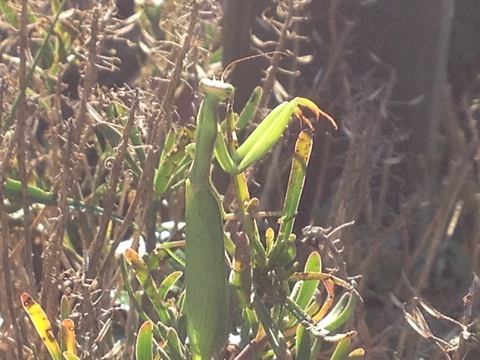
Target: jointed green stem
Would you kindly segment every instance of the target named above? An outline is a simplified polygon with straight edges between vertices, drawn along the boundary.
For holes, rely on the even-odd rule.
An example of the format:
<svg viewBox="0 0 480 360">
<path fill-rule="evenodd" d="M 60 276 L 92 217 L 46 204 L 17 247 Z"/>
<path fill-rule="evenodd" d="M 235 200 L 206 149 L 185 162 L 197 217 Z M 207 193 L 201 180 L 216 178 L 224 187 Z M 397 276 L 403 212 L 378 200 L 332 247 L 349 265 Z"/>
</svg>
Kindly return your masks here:
<svg viewBox="0 0 480 360">
<path fill-rule="evenodd" d="M 31 203 L 37 203 L 45 205 L 57 205 L 57 198 L 55 194 L 43 190 L 37 187 L 30 185 L 27 186 L 28 193 L 28 197 Z M 85 202 L 69 198 L 67 200 L 67 205 L 72 208 L 77 210 L 90 212 L 95 214 L 102 215 L 104 211 L 101 207 L 84 203 Z M 13 179 L 6 178 L 3 183 L 5 196 L 20 197 L 22 193 L 21 188 L 21 182 Z M 111 218 L 116 221 L 124 221 L 121 217 L 116 215 Z"/>
</svg>

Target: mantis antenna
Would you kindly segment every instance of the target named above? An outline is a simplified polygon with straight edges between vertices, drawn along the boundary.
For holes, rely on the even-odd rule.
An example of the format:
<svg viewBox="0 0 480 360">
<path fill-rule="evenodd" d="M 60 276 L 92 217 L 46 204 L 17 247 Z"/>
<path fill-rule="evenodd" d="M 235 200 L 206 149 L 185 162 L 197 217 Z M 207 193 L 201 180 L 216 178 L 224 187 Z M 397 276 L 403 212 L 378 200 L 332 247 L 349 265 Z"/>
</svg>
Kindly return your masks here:
<svg viewBox="0 0 480 360">
<path fill-rule="evenodd" d="M 286 56 L 290 56 L 289 54 L 283 51 L 272 51 L 264 53 L 253 55 L 238 59 L 231 62 L 227 65 L 223 71 L 221 76 L 221 80 L 224 81 L 227 76 L 234 68 L 237 64 L 241 62 L 250 60 L 261 57 L 264 57 L 265 55 L 282 54 Z"/>
</svg>

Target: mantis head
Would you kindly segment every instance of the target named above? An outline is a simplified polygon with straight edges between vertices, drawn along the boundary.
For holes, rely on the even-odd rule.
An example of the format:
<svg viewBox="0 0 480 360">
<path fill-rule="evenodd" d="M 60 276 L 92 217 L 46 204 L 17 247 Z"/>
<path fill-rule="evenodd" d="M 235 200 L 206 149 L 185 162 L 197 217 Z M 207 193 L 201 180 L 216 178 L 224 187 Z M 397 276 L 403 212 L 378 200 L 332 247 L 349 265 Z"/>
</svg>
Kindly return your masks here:
<svg viewBox="0 0 480 360">
<path fill-rule="evenodd" d="M 214 99 L 218 101 L 233 100 L 235 93 L 235 89 L 233 85 L 224 82 L 219 80 L 204 78 L 200 80 L 199 87 L 200 91 L 206 95 L 213 97 Z"/>
</svg>

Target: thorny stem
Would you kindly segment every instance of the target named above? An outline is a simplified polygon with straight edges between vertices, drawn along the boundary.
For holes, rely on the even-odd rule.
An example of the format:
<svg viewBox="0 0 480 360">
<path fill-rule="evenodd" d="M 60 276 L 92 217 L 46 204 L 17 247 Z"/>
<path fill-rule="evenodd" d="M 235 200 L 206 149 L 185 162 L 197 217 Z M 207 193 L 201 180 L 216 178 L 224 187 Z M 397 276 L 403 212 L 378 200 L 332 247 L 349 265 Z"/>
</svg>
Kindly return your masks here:
<svg viewBox="0 0 480 360">
<path fill-rule="evenodd" d="M 86 71 L 79 111 L 77 120 L 75 125 L 77 127 L 75 132 L 76 136 L 74 139 L 76 144 L 79 144 L 79 153 L 83 153 L 86 143 L 88 134 L 87 134 L 86 130 L 82 137 L 87 118 L 87 104 L 91 96 L 92 90 L 97 78 L 96 62 L 97 60 L 97 45 L 99 30 L 99 9 L 95 7 L 91 19 L 91 33 L 89 42 L 88 57 L 88 66 Z"/>
<path fill-rule="evenodd" d="M 16 131 L 20 135 L 16 136 L 17 142 L 17 156 L 20 180 L 22 184 L 22 208 L 24 215 L 25 226 L 23 228 L 23 232 L 25 240 L 25 246 L 24 250 L 25 262 L 29 292 L 36 297 L 37 291 L 33 286 L 32 282 L 34 278 L 33 263 L 32 259 L 33 255 L 29 225 L 30 217 L 30 210 L 28 198 L 28 192 L 27 187 L 28 183 L 26 165 L 26 158 L 25 154 L 26 150 L 25 139 L 25 122 L 28 117 L 27 110 L 27 105 L 24 95 L 20 99 L 17 111 L 17 122 Z M 20 27 L 20 62 L 19 73 L 20 87 L 25 89 L 28 85 L 26 75 L 28 44 L 27 32 L 28 16 L 27 1 L 22 1 L 22 5 Z"/>
<path fill-rule="evenodd" d="M 92 278 L 96 275 L 96 265 L 99 260 L 106 236 L 112 213 L 113 213 L 117 187 L 121 174 L 123 162 L 126 153 L 131 132 L 134 124 L 135 116 L 139 103 L 139 95 L 137 91 L 129 113 L 129 117 L 125 125 L 121 142 L 117 149 L 117 153 L 113 161 L 108 188 L 105 200 L 104 211 L 99 229 L 91 246 L 90 247 L 88 256 L 90 257 L 91 265 L 87 272 L 86 277 L 87 279 Z"/>
<path fill-rule="evenodd" d="M 288 8 L 286 12 L 286 17 L 281 28 L 278 43 L 275 49 L 274 54 L 271 61 L 271 65 L 267 71 L 267 74 L 264 82 L 263 89 L 263 94 L 258 106 L 261 110 L 261 108 L 265 108 L 268 102 L 271 91 L 273 87 L 276 75 L 284 48 L 288 29 L 291 25 L 294 11 L 293 10 L 293 6 L 294 0 L 288 0 Z"/>
<path fill-rule="evenodd" d="M 61 262 L 62 246 L 65 232 L 68 213 L 67 201 L 70 161 L 72 153 L 72 142 L 67 135 L 67 141 L 62 153 L 60 172 L 58 176 L 59 187 L 56 210 L 57 217 L 53 222 L 54 230 L 46 249 L 43 254 L 44 261 L 43 282 L 41 297 L 41 303 L 46 312 L 48 318 L 55 318 L 58 307 L 58 297 L 59 291 L 56 280 L 60 274 L 61 268 Z"/>
</svg>

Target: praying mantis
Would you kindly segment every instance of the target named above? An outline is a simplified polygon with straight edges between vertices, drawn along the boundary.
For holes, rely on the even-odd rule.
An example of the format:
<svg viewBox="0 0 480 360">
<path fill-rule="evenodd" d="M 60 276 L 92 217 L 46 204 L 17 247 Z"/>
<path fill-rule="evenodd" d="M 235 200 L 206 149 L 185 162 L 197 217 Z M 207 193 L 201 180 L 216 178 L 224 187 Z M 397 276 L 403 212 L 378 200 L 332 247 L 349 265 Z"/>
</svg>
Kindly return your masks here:
<svg viewBox="0 0 480 360">
<path fill-rule="evenodd" d="M 211 166 L 214 153 L 223 170 L 233 175 L 239 174 L 256 161 L 263 157 L 279 140 L 294 113 L 301 115 L 300 106 L 304 106 L 310 109 L 318 119 L 320 115 L 324 115 L 337 127 L 332 118 L 323 112 L 310 100 L 298 97 L 277 106 L 260 124 L 238 149 L 234 149 L 225 142 L 220 125 L 216 118 L 216 107 L 221 102 L 228 101 L 230 114 L 235 90 L 233 86 L 220 80 L 201 79 L 199 87 L 204 96 L 198 112 L 195 139 L 195 152 L 186 184 L 186 306 L 187 328 L 193 359 L 210 359 L 216 355 L 225 344 L 227 335 L 226 327 L 228 315 L 228 288 L 225 249 L 225 235 L 223 227 L 223 210 L 220 197 L 211 182 Z"/>
</svg>

